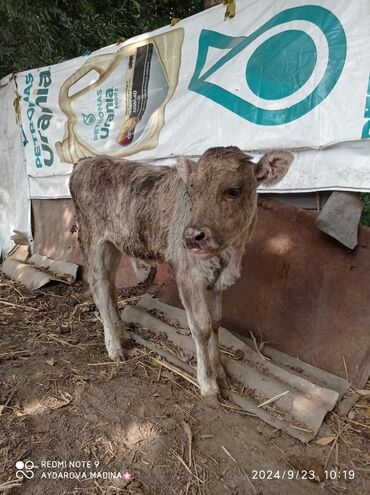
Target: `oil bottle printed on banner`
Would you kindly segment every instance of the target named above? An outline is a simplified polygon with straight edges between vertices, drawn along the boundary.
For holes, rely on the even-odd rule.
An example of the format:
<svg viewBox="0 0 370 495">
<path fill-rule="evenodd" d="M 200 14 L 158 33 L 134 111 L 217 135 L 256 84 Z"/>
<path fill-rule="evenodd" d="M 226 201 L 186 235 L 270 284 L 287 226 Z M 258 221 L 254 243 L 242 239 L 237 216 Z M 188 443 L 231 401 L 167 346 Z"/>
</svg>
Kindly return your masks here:
<svg viewBox="0 0 370 495">
<path fill-rule="evenodd" d="M 90 58 L 73 74 L 64 82 L 59 95 L 59 106 L 67 117 L 63 142 L 57 142 L 55 146 L 61 161 L 72 163 L 81 158 L 107 152 L 111 156 L 127 156 L 140 151 L 155 148 L 158 142 L 160 132 L 164 124 L 165 106 L 172 96 L 177 86 L 184 32 L 181 28 L 123 47 L 115 53 L 94 56 Z"/>
</svg>

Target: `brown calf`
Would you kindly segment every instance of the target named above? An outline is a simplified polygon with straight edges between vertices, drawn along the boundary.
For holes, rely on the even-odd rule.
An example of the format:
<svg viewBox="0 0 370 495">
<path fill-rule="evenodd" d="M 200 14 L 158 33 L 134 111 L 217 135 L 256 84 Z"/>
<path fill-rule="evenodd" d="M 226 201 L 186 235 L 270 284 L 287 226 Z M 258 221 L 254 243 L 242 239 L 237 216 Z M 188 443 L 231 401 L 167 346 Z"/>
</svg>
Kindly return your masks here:
<svg viewBox="0 0 370 495">
<path fill-rule="evenodd" d="M 145 263 L 168 262 L 174 270 L 182 302 L 187 313 L 188 321 L 197 349 L 197 375 L 202 396 L 215 403 L 219 391 L 217 379 L 224 376 L 218 342 L 218 330 L 222 314 L 221 301 L 222 291 L 233 283 L 240 274 L 241 262 L 245 244 L 252 232 L 256 217 L 257 191 L 258 184 L 275 184 L 285 175 L 293 159 L 292 154 L 286 151 L 275 151 L 265 154 L 256 165 L 249 156 L 234 146 L 208 149 L 196 163 L 180 156 L 176 167 L 157 167 L 137 162 L 118 160 L 105 156 L 82 159 L 75 166 L 69 184 L 78 219 L 80 244 L 88 266 L 90 286 L 104 325 L 105 341 L 109 357 L 115 361 L 123 358 L 120 336 L 125 336 L 115 297 L 115 275 L 122 253 Z"/>
</svg>

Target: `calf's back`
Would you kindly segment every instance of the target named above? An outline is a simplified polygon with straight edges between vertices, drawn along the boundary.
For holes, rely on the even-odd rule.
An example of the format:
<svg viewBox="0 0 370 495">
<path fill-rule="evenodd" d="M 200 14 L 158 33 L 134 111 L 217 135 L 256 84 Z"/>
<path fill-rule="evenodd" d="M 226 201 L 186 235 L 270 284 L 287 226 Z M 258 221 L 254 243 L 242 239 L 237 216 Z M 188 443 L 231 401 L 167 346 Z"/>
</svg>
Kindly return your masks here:
<svg viewBox="0 0 370 495">
<path fill-rule="evenodd" d="M 165 166 L 157 167 L 136 162 L 121 160 L 114 160 L 107 156 L 100 156 L 80 160 L 74 167 L 70 180 L 70 190 L 75 207 L 81 235 L 88 235 L 87 243 L 110 241 L 119 249 L 132 257 L 148 261 L 165 261 L 167 246 L 171 242 L 170 235 L 175 244 L 181 240 L 182 231 L 188 221 L 190 210 L 185 184 L 179 176 L 175 168 Z"/>
</svg>

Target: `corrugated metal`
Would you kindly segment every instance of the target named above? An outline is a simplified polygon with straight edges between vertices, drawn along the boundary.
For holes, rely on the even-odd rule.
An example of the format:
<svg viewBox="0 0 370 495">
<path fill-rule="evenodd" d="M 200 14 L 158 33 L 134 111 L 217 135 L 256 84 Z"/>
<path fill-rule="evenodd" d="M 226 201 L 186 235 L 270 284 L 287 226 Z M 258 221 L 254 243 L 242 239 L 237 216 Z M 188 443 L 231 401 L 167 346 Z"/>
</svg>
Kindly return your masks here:
<svg viewBox="0 0 370 495">
<path fill-rule="evenodd" d="M 223 363 L 230 380 L 230 385 L 227 391 L 232 401 L 245 411 L 252 413 L 273 426 L 285 431 L 294 437 L 306 442 L 315 437 L 327 412 L 331 410 L 349 387 L 350 383 L 317 369 L 312 372 L 313 368 L 298 360 L 291 360 L 290 366 L 283 365 L 284 358 L 280 355 L 276 365 L 273 360 L 265 359 L 248 345 L 227 330 L 220 328 L 220 345 L 223 352 Z M 196 369 L 187 363 L 194 362 L 195 346 L 189 332 L 183 332 L 188 327 L 185 311 L 167 305 L 145 294 L 136 306 L 126 307 L 122 314 L 125 321 L 134 323 L 140 327 L 147 328 L 156 333 L 155 345 L 158 350 L 163 343 L 168 358 L 171 354 L 176 358 L 177 364 L 182 361 L 181 367 L 193 375 Z M 264 402 L 280 394 L 281 398 L 269 404 L 261 406 Z M 178 325 L 171 326 L 167 323 L 175 320 L 181 324 L 180 330 Z M 178 345 L 182 351 L 179 357 Z M 156 317 L 159 311 L 160 318 Z"/>
</svg>

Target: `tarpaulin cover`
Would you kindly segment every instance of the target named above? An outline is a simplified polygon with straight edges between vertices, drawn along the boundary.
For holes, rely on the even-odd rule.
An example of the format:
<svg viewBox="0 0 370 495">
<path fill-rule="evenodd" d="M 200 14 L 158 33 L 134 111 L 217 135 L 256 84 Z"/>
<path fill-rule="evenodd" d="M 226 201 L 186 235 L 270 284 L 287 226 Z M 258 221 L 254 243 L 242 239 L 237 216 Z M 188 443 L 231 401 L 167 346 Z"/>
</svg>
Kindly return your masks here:
<svg viewBox="0 0 370 495">
<path fill-rule="evenodd" d="M 20 96 L 21 126 L 31 198 L 69 197 L 68 179 L 74 162 L 83 157 L 103 153 L 119 157 L 128 157 L 160 164 L 174 161 L 177 155 L 199 156 L 210 146 L 236 145 L 242 149 L 258 153 L 273 148 L 294 149 L 296 159 L 287 176 L 273 190 L 279 192 L 302 192 L 322 190 L 370 191 L 370 183 L 370 4 L 368 0 L 307 1 L 301 0 L 238 0 L 236 17 L 224 20 L 224 6 L 219 6 L 155 31 L 60 64 L 16 74 Z"/>
<path fill-rule="evenodd" d="M 0 84 L 0 170 L 0 259 L 9 250 L 13 243 L 10 238 L 13 233 L 13 229 L 23 232 L 30 238 L 31 234 L 30 215 L 30 204 L 27 178 L 25 168 L 25 162 L 24 153 L 19 132 L 19 127 L 16 122 L 15 113 L 13 104 L 16 88 L 14 79 L 10 81 L 9 78 L 4 78 Z"/>
</svg>

